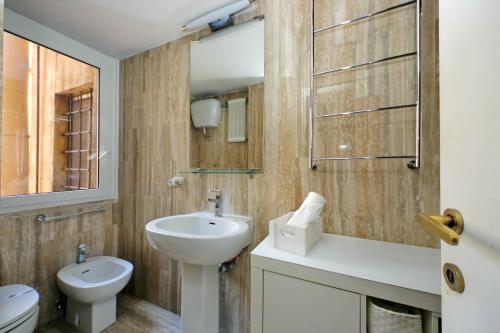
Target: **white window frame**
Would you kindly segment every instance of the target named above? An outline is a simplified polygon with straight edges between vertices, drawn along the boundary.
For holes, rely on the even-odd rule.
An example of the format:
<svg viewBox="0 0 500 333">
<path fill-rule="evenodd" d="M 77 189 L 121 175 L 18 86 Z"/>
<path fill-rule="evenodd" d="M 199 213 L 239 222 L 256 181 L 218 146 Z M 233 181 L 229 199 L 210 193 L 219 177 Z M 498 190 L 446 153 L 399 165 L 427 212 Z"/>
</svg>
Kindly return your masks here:
<svg viewBox="0 0 500 333">
<path fill-rule="evenodd" d="M 99 161 L 99 174 L 98 189 L 46 193 L 0 197 L 0 213 L 4 213 L 50 207 L 99 201 L 105 200 L 116 199 L 118 191 L 118 143 L 119 121 L 118 117 L 119 79 L 119 60 L 103 54 L 36 22 L 5 8 L 4 30 L 82 61 L 100 69 L 99 96 L 100 103 L 99 108 L 99 151 L 102 157 Z"/>
</svg>

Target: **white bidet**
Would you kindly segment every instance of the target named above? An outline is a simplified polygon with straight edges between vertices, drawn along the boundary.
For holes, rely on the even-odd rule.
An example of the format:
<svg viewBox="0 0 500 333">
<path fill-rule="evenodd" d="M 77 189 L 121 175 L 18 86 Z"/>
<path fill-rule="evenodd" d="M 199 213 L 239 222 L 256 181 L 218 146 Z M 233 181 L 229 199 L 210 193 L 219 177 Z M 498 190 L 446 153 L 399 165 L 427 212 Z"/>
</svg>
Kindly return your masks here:
<svg viewBox="0 0 500 333">
<path fill-rule="evenodd" d="M 115 257 L 101 256 L 88 258 L 86 262 L 66 266 L 59 271 L 57 275 L 57 279 L 59 287 L 68 297 L 66 312 L 66 321 L 75 326 L 85 333 L 95 333 L 100 332 L 116 321 L 116 295 L 124 288 L 131 278 L 133 266 L 130 262 Z"/>
</svg>

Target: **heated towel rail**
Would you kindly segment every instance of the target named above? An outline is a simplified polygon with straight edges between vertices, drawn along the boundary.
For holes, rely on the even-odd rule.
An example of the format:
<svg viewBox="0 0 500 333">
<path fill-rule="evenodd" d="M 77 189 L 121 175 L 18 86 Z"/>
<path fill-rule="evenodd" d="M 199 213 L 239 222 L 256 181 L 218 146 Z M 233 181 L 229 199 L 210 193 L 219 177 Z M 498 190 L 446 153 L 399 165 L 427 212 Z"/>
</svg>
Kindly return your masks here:
<svg viewBox="0 0 500 333">
<path fill-rule="evenodd" d="M 317 169 L 316 162 L 321 161 L 364 160 L 391 159 L 410 159 L 407 165 L 409 169 L 416 169 L 420 168 L 421 142 L 421 121 L 420 98 L 420 50 L 421 6 L 420 0 L 413 0 L 389 7 L 388 8 L 326 27 L 315 30 L 314 17 L 314 0 L 312 0 L 311 36 L 311 76 L 310 80 L 311 88 L 309 114 L 309 168 L 313 170 Z M 352 70 L 354 69 L 387 62 L 392 60 L 416 56 L 416 99 L 415 103 L 400 105 L 385 106 L 383 107 L 322 115 L 315 115 L 315 77 Z M 409 108 L 414 106 L 416 115 L 415 140 L 415 155 L 361 156 L 314 157 L 314 122 L 326 118 L 331 118 L 375 112 L 381 112 L 399 109 Z M 332 30 L 347 26 L 354 23 L 370 19 L 395 10 L 406 7 L 416 5 L 416 51 L 399 54 L 370 61 L 327 70 L 319 72 L 315 72 L 315 35 L 328 30 Z"/>
</svg>

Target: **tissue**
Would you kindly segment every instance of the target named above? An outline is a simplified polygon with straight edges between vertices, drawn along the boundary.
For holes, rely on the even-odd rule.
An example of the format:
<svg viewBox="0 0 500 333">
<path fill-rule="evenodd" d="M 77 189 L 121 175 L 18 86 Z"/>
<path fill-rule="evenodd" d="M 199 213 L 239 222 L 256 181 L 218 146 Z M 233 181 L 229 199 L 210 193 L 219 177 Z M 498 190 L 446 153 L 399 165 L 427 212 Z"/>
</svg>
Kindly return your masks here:
<svg viewBox="0 0 500 333">
<path fill-rule="evenodd" d="M 310 223 L 316 221 L 320 218 L 324 206 L 326 202 L 325 198 L 319 194 L 314 192 L 310 192 L 300 207 L 293 215 L 287 224 L 296 226 L 305 227 Z"/>
</svg>

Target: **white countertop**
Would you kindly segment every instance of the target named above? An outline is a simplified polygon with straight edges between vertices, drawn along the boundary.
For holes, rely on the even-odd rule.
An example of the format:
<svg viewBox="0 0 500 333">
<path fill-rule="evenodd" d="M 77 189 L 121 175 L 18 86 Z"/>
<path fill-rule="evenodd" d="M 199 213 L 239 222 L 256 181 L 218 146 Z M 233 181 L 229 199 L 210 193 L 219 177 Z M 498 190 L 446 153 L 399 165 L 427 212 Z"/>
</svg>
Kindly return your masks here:
<svg viewBox="0 0 500 333">
<path fill-rule="evenodd" d="M 258 256 L 304 266 L 363 279 L 424 292 L 437 295 L 441 295 L 441 275 L 440 250 L 350 237 L 328 234 L 323 234 L 320 240 L 312 250 L 304 257 L 273 248 L 269 236 L 258 245 L 252 252 L 252 256 Z"/>
</svg>

